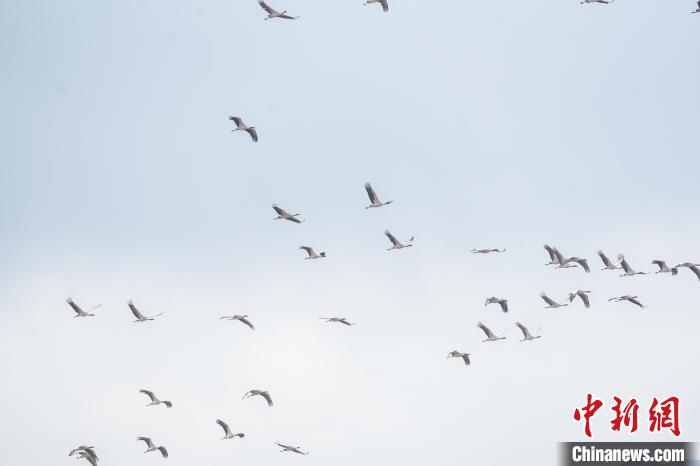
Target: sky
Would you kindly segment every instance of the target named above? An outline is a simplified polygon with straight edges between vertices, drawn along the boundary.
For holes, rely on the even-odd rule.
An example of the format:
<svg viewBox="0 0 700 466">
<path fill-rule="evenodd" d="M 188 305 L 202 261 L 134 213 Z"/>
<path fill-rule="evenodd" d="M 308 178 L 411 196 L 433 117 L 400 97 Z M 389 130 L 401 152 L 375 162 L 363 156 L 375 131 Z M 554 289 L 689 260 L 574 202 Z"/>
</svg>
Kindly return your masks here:
<svg viewBox="0 0 700 466">
<path fill-rule="evenodd" d="M 67 451 L 82 443 L 96 446 L 102 466 L 154 464 L 162 460 L 135 439 L 145 435 L 168 448 L 170 466 L 243 464 L 368 465 L 556 464 L 558 441 L 583 441 L 583 428 L 571 415 L 591 392 L 606 403 L 591 423 L 595 441 L 674 441 L 670 432 L 648 433 L 645 411 L 652 398 L 681 397 L 681 441 L 696 441 L 700 435 L 700 378 L 695 370 L 700 284 L 691 272 L 623 278 L 604 270 L 594 252 L 623 253 L 635 270 L 652 271 L 651 259 L 700 262 L 700 218 L 697 214 L 700 21 L 692 1 L 621 0 L 611 5 L 581 5 L 578 1 L 478 2 L 391 0 L 389 14 L 361 1 L 271 0 L 271 6 L 302 18 L 269 21 L 254 0 L 193 2 L 149 0 L 40 2 L 0 0 L 0 155 L 0 292 L 4 298 L 0 313 L 0 436 L 7 465 L 74 464 Z M 612 396 L 641 401 L 639 433 L 610 432 Z M 592 272 L 546 268 L 545 242 L 568 255 L 588 258 Z M 576 289 L 592 290 L 590 310 L 577 303 L 559 310 L 545 310 L 540 291 L 560 301 Z M 258 130 L 260 142 L 230 131 L 229 115 L 241 116 Z M 415 235 L 415 247 L 387 252 L 386 228 L 402 239 Z M 86 309 L 101 302 L 95 317 L 75 319 L 65 301 L 69 296 Z M 135 323 L 125 303 L 131 298 L 145 314 L 165 313 L 154 322 Z M 304 224 L 273 220 L 272 202 L 304 217 Z M 368 210 L 364 183 L 370 181 L 389 206 Z M 478 321 L 507 334 L 504 341 L 483 343 Z M 241 396 L 252 387 L 270 390 L 275 406 Z M 541 331 L 542 339 L 521 343 L 515 321 Z M 173 402 L 173 408 L 149 407 L 141 387 Z M 223 442 L 217 417 L 247 437 Z M 310 456 L 281 455 L 274 441 L 302 447 Z M 647 308 L 606 301 L 622 294 L 638 295 Z M 509 299 L 510 313 L 482 304 L 490 295 Z M 328 253 L 324 260 L 306 261 L 300 244 Z M 247 313 L 257 330 L 218 317 Z M 452 349 L 471 353 L 472 366 L 445 357 Z M 356 326 L 325 324 L 319 316 L 346 316 Z M 504 254 L 479 256 L 470 248 L 507 248 Z"/>
</svg>

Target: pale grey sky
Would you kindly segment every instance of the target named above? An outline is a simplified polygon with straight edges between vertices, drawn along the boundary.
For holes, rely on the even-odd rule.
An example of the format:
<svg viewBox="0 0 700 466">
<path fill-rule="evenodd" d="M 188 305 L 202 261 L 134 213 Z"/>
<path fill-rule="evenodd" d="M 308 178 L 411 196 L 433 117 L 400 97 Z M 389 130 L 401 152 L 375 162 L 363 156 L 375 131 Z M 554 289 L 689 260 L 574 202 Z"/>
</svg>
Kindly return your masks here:
<svg viewBox="0 0 700 466">
<path fill-rule="evenodd" d="M 0 436 L 7 465 L 76 464 L 66 453 L 77 444 L 95 444 L 104 466 L 161 462 L 134 439 L 143 434 L 168 447 L 170 466 L 243 464 L 368 465 L 554 464 L 558 441 L 582 439 L 582 428 L 570 414 L 590 391 L 607 402 L 593 425 L 596 440 L 673 440 L 670 434 L 613 435 L 609 430 L 611 396 L 639 398 L 641 430 L 646 430 L 645 408 L 652 397 L 681 396 L 683 440 L 697 441 L 700 379 L 694 371 L 700 285 L 693 275 L 618 278 L 614 272 L 602 272 L 594 251 L 624 252 L 635 269 L 651 271 L 650 260 L 699 261 L 698 162 L 700 15 L 691 15 L 693 1 L 620 0 L 609 6 L 547 0 L 488 2 L 392 0 L 388 15 L 360 1 L 270 0 L 273 6 L 302 16 L 298 21 L 268 21 L 254 0 L 196 2 L 141 0 L 0 2 L 0 150 L 4 161 L 0 176 L 0 288 L 4 304 L 0 314 Z M 544 242 L 589 259 L 593 272 L 545 269 Z M 543 309 L 541 290 L 560 300 L 579 287 L 592 290 L 590 311 L 578 304 L 557 312 Z M 239 115 L 258 128 L 260 143 L 231 130 L 227 115 Z M 64 300 L 70 295 L 84 307 L 103 302 L 96 318 L 74 319 Z M 366 212 L 365 181 L 395 204 Z M 131 298 L 147 314 L 166 312 L 159 321 L 136 325 L 125 303 Z M 386 227 L 403 239 L 415 234 L 416 247 L 387 253 Z M 506 342 L 480 343 L 479 319 L 497 331 L 508 329 Z M 273 202 L 308 219 L 303 225 L 274 221 Z M 514 321 L 542 330 L 542 340 L 520 344 Z M 268 409 L 260 399 L 240 400 L 250 388 L 269 389 L 277 405 Z M 174 402 L 174 408 L 146 407 L 142 387 Z M 620 294 L 638 294 L 649 309 L 606 302 Z M 508 316 L 482 303 L 491 294 L 511 299 Z M 258 330 L 217 319 L 229 313 L 248 313 Z M 284 457 L 274 441 L 303 446 L 309 457 Z M 341 315 L 359 323 L 349 328 L 319 322 L 319 315 Z M 216 417 L 247 438 L 223 443 Z M 328 259 L 304 262 L 301 243 L 328 252 Z M 467 253 L 473 247 L 506 247 L 506 254 L 481 257 Z M 453 349 L 472 353 L 472 367 L 444 357 Z"/>
</svg>

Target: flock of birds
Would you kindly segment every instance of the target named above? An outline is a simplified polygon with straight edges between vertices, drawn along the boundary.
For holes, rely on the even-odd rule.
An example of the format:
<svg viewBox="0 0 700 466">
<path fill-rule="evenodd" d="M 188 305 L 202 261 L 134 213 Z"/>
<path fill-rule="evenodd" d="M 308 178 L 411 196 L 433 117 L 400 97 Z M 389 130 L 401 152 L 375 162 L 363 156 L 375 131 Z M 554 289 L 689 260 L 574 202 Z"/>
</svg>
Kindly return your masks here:
<svg viewBox="0 0 700 466">
<path fill-rule="evenodd" d="M 576 268 L 582 269 L 586 274 L 591 272 L 588 259 L 575 256 L 566 257 L 555 247 L 543 245 L 549 256 L 549 260 L 545 265 L 563 269 Z M 590 290 L 578 290 L 569 293 L 567 298 L 561 303 L 551 298 L 543 291 L 540 295 L 547 309 L 556 309 L 568 306 L 578 298 L 586 308 L 590 307 Z M 619 254 L 617 263 L 610 260 L 600 249 L 597 253 L 604 267 L 600 270 L 619 270 L 623 272 L 619 277 L 629 277 L 652 273 L 635 271 L 630 265 L 623 254 Z M 688 268 L 700 281 L 700 264 L 690 262 L 680 263 L 670 268 L 664 260 L 653 260 L 652 264 L 659 268 L 654 273 L 668 273 L 678 276 L 680 268 Z M 70 450 L 69 456 L 84 459 L 94 466 L 100 461 L 94 446 L 82 445 Z M 241 117 L 231 116 L 229 118 L 235 125 L 233 132 L 242 131 L 248 133 L 253 142 L 258 142 L 258 134 L 255 126 L 248 126 Z M 280 11 L 274 9 L 262 0 L 257 1 L 266 14 L 265 20 L 276 18 L 294 20 L 300 16 L 290 16 L 286 10 Z M 393 200 L 382 202 L 369 182 L 364 186 L 370 202 L 364 209 L 375 209 L 392 204 Z M 391 245 L 387 250 L 398 250 L 413 247 L 414 237 L 401 241 L 387 229 L 385 234 Z M 299 213 L 292 214 L 274 203 L 272 207 L 277 215 L 273 220 L 285 220 L 299 224 L 303 223 Z M 135 440 L 144 442 L 146 447 L 145 453 L 158 451 L 163 458 L 168 458 L 168 451 L 164 445 L 156 445 L 150 437 L 140 436 Z M 154 320 L 164 314 L 144 315 L 130 299 L 126 304 L 138 323 Z M 241 439 L 245 437 L 243 432 L 234 433 L 226 422 L 217 418 L 216 423 L 223 431 L 222 440 Z M 83 310 L 71 297 L 66 301 L 77 317 L 95 317 L 94 311 L 102 305 L 93 306 L 89 311 Z M 243 395 L 243 400 L 256 397 L 264 399 L 269 408 L 274 405 L 271 395 L 266 390 L 252 389 Z M 168 408 L 173 408 L 173 403 L 169 400 L 160 400 L 152 390 L 140 389 L 139 393 L 146 395 L 150 401 L 147 406 L 163 405 Z M 481 322 L 476 325 L 485 335 L 483 342 L 493 342 L 507 339 L 504 334 L 498 335 Z M 522 334 L 521 342 L 539 340 L 541 327 L 534 335 L 523 323 L 515 322 L 516 326 Z M 485 300 L 485 307 L 494 304 L 498 305 L 503 313 L 509 313 L 508 299 L 491 296 Z M 317 252 L 312 246 L 302 246 L 298 248 L 306 252 L 306 261 L 327 258 L 326 252 Z M 635 294 L 609 298 L 610 302 L 629 302 L 641 308 L 646 308 Z M 221 320 L 238 321 L 254 331 L 254 326 L 247 315 L 222 315 Z M 461 358 L 467 367 L 471 364 L 470 353 L 454 350 L 449 352 L 447 358 Z M 309 454 L 298 447 L 275 442 L 282 452 L 289 452 L 305 455 Z M 348 326 L 356 325 L 343 317 L 318 317 L 328 323 L 336 323 Z M 470 253 L 484 255 L 495 253 L 504 253 L 507 249 L 487 248 L 485 249 L 472 249 Z M 388 12 L 389 8 L 388 0 L 366 0 L 365 5 L 378 3 L 384 12 Z M 582 4 L 596 3 L 609 4 L 616 0 L 582 0 Z M 691 13 L 700 13 L 700 0 L 697 9 Z"/>
</svg>

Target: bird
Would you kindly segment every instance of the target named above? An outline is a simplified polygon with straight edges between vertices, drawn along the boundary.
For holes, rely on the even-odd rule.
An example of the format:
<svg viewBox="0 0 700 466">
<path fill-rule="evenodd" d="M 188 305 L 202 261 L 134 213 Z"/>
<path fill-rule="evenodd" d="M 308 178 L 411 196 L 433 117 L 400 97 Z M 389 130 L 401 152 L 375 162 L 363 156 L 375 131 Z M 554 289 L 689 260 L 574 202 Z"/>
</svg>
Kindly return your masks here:
<svg viewBox="0 0 700 466">
<path fill-rule="evenodd" d="M 586 273 L 590 273 L 590 269 L 586 259 L 579 258 L 574 256 L 575 257 L 570 257 L 566 259 L 565 258 L 564 264 L 559 265 L 559 268 L 566 268 L 566 264 L 570 264 L 574 263 L 578 264 L 581 268 L 583 268 Z"/>
<path fill-rule="evenodd" d="M 689 262 L 685 262 L 687 263 L 678 264 L 675 268 L 676 270 L 682 267 L 684 267 L 690 269 L 698 278 L 700 281 L 700 264 L 691 263 Z"/>
<path fill-rule="evenodd" d="M 570 292 L 568 298 L 570 303 L 578 296 L 583 302 L 586 308 L 590 308 L 590 303 L 588 295 L 588 293 L 592 292 L 588 290 L 579 290 L 575 292 Z"/>
<path fill-rule="evenodd" d="M 536 339 L 542 337 L 539 335 L 533 336 L 525 326 L 519 322 L 516 322 L 515 325 L 520 329 L 523 334 L 523 338 L 524 337 L 521 341 L 528 341 Z"/>
<path fill-rule="evenodd" d="M 247 126 L 240 117 L 229 116 L 228 119 L 234 122 L 237 127 L 230 132 L 243 131 L 248 133 L 251 137 L 254 142 L 258 142 L 258 137 L 255 126 Z"/>
<path fill-rule="evenodd" d="M 156 447 L 152 441 L 151 438 L 145 437 L 137 437 L 137 440 L 145 442 L 147 446 L 147 450 L 143 453 L 146 453 L 158 450 L 161 453 L 163 458 L 168 458 L 168 453 L 165 447 L 164 446 L 160 446 Z"/>
<path fill-rule="evenodd" d="M 151 321 L 156 319 L 154 318 L 160 316 L 163 314 L 162 312 L 158 314 L 151 316 L 146 317 L 136 308 L 131 299 L 127 303 L 129 308 L 137 320 L 133 322 L 143 322 L 151 320 Z"/>
<path fill-rule="evenodd" d="M 245 437 L 245 433 L 239 433 L 233 434 L 230 429 L 227 423 L 217 418 L 216 423 L 221 426 L 224 431 L 225 435 L 221 440 L 231 439 L 236 438 L 241 438 Z"/>
<path fill-rule="evenodd" d="M 388 0 L 366 0 L 366 3 L 365 1 L 364 5 L 368 5 L 374 3 L 380 3 L 384 12 L 388 12 Z"/>
<path fill-rule="evenodd" d="M 625 295 L 618 297 L 611 298 L 607 301 L 612 301 L 616 302 L 627 301 L 632 303 L 640 307 L 640 308 L 644 308 L 647 306 L 645 306 L 639 301 L 637 296 L 633 296 Z"/>
<path fill-rule="evenodd" d="M 223 316 L 219 319 L 235 320 L 239 321 L 244 324 L 248 326 L 251 330 L 255 330 L 255 328 L 253 324 L 247 319 L 249 315 L 226 315 L 228 316 Z"/>
<path fill-rule="evenodd" d="M 370 205 L 365 207 L 365 209 L 376 208 L 391 204 L 394 201 L 392 200 L 385 202 L 380 201 L 380 200 L 376 193 L 369 182 L 364 185 L 371 203 Z"/>
<path fill-rule="evenodd" d="M 488 254 L 494 252 L 501 253 L 499 252 L 504 252 L 507 250 L 505 249 L 471 249 L 470 252 L 474 254 Z"/>
<path fill-rule="evenodd" d="M 391 234 L 389 230 L 385 230 L 385 234 L 391 242 L 393 246 L 387 250 L 401 249 L 413 246 L 412 241 L 413 243 L 414 237 L 411 237 L 410 239 L 403 243 L 397 239 L 394 235 Z"/>
<path fill-rule="evenodd" d="M 659 269 L 656 273 L 672 273 L 672 275 L 677 275 L 678 271 L 677 267 L 669 268 L 664 260 L 655 260 L 651 262 L 653 263 L 651 264 L 656 265 L 660 268 Z"/>
<path fill-rule="evenodd" d="M 254 389 L 245 393 L 242 399 L 247 399 L 245 398 L 256 396 L 260 396 L 264 398 L 267 402 L 268 406 L 271 407 L 273 406 L 273 402 L 268 392 L 266 391 Z"/>
<path fill-rule="evenodd" d="M 619 254 L 618 259 L 620 260 L 620 264 L 625 273 L 619 276 L 621 277 L 639 275 L 646 275 L 646 272 L 638 272 L 634 271 L 626 260 L 623 254 Z"/>
<path fill-rule="evenodd" d="M 493 341 L 502 340 L 506 338 L 505 336 L 497 336 L 487 327 L 482 323 L 480 322 L 476 325 L 486 334 L 487 338 L 488 339 L 482 340 L 482 342 Z"/>
<path fill-rule="evenodd" d="M 614 270 L 622 268 L 619 266 L 615 266 L 610 259 L 606 256 L 602 250 L 598 250 L 597 253 L 605 266 L 602 270 Z"/>
<path fill-rule="evenodd" d="M 547 294 L 543 292 L 540 294 L 541 298 L 549 305 L 545 307 L 548 308 L 557 308 L 561 307 L 568 306 L 568 304 L 560 304 L 550 298 L 546 295 Z"/>
<path fill-rule="evenodd" d="M 584 0 L 579 3 L 583 4 L 594 3 L 609 4 L 614 3 L 615 0 Z"/>
<path fill-rule="evenodd" d="M 319 317 L 319 319 L 324 320 L 329 323 L 334 322 L 340 323 L 349 326 L 355 325 L 355 322 L 350 323 L 350 322 L 345 319 L 347 318 L 341 317 L 330 317 L 332 318 L 324 317 Z"/>
<path fill-rule="evenodd" d="M 286 211 L 275 204 L 273 204 L 272 207 L 278 215 L 274 220 L 281 219 L 287 220 L 296 223 L 301 223 L 306 220 L 300 220 L 296 218 L 301 214 L 298 213 L 294 214 L 290 214 Z"/>
<path fill-rule="evenodd" d="M 485 306 L 488 306 L 490 304 L 499 304 L 501 307 L 503 313 L 507 313 L 508 311 L 508 300 L 506 299 L 502 299 L 495 297 L 488 297 L 485 302 Z"/>
<path fill-rule="evenodd" d="M 69 456 L 73 456 L 75 454 L 80 454 L 81 452 L 85 453 L 95 460 L 96 463 L 100 460 L 94 450 L 94 446 L 88 446 L 82 445 L 70 451 Z"/>
<path fill-rule="evenodd" d="M 287 15 L 287 11 L 278 12 L 268 5 L 262 0 L 258 0 L 259 5 L 269 14 L 265 19 L 266 20 L 276 18 L 290 19 L 293 20 L 299 18 L 299 16 L 294 17 Z"/>
<path fill-rule="evenodd" d="M 303 258 L 306 259 L 316 259 L 323 258 L 327 257 L 325 252 L 316 253 L 312 247 L 304 246 L 300 246 L 299 249 L 302 249 L 306 251 L 308 255 L 308 257 Z"/>
<path fill-rule="evenodd" d="M 303 452 L 301 451 L 301 447 L 294 447 L 286 445 L 276 442 L 275 444 L 282 448 L 281 452 L 292 452 L 304 455 L 308 455 L 308 452 Z"/>
<path fill-rule="evenodd" d="M 448 359 L 451 358 L 462 358 L 465 364 L 465 365 L 469 366 L 470 364 L 470 354 L 468 353 L 463 353 L 455 350 L 450 352 L 447 357 Z"/>
<path fill-rule="evenodd" d="M 97 466 L 97 459 L 91 455 L 87 452 L 82 450 L 77 452 L 78 456 L 78 458 L 86 459 L 92 466 Z"/>
<path fill-rule="evenodd" d="M 698 2 L 698 8 L 694 11 L 690 13 L 700 13 L 700 0 Z"/>
<path fill-rule="evenodd" d="M 69 305 L 75 312 L 76 314 L 73 318 L 94 316 L 96 314 L 90 313 L 88 313 L 84 311 L 69 297 L 66 301 Z M 98 305 L 93 307 L 93 309 L 97 309 L 102 305 Z"/>
<path fill-rule="evenodd" d="M 150 398 L 151 402 L 146 406 L 153 406 L 157 405 L 162 404 L 166 405 L 167 409 L 172 407 L 172 402 L 167 400 L 161 400 L 157 398 L 155 394 L 151 391 L 143 389 L 142 389 L 138 392 L 146 395 Z"/>
</svg>

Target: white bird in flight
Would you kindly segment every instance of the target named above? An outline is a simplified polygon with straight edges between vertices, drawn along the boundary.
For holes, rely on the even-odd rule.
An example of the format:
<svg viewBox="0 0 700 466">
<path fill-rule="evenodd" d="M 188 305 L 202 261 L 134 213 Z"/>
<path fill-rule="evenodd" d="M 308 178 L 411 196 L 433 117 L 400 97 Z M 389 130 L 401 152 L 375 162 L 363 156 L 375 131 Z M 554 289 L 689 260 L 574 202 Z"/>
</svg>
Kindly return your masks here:
<svg viewBox="0 0 700 466">
<path fill-rule="evenodd" d="M 282 448 L 281 452 L 292 452 L 303 455 L 307 455 L 309 453 L 307 452 L 303 452 L 301 451 L 301 447 L 294 447 L 286 445 L 276 442 L 275 444 Z"/>
<path fill-rule="evenodd" d="M 583 268 L 586 273 L 590 273 L 590 269 L 586 259 L 579 258 L 574 256 L 575 257 L 570 257 L 564 260 L 564 263 L 557 266 L 560 268 L 567 268 L 568 265 L 573 265 L 573 263 L 578 264 L 582 268 Z"/>
<path fill-rule="evenodd" d="M 371 183 L 366 183 L 365 188 L 371 203 L 370 205 L 365 207 L 365 209 L 376 208 L 391 204 L 394 201 L 392 200 L 385 202 L 380 201 L 380 200 L 376 193 L 370 184 Z"/>
<path fill-rule="evenodd" d="M 388 0 L 365 0 L 367 1 L 363 4 L 368 5 L 374 3 L 380 3 L 384 12 L 388 12 L 388 8 L 389 8 L 388 4 Z"/>
<path fill-rule="evenodd" d="M 393 234 L 391 234 L 389 230 L 385 230 L 385 234 L 393 245 L 392 247 L 386 250 L 396 250 L 405 248 L 413 246 L 414 237 L 412 237 L 408 240 L 404 242 L 399 241 Z"/>
<path fill-rule="evenodd" d="M 245 433 L 239 433 L 233 434 L 230 429 L 227 423 L 217 418 L 216 423 L 220 426 L 221 426 L 224 431 L 225 435 L 221 440 L 232 439 L 237 438 L 241 438 L 245 437 Z"/>
<path fill-rule="evenodd" d="M 299 18 L 299 16 L 294 17 L 287 15 L 287 11 L 278 12 L 268 5 L 262 0 L 258 0 L 259 5 L 269 14 L 265 19 L 266 20 L 276 18 L 280 18 L 293 20 Z"/>
<path fill-rule="evenodd" d="M 307 252 L 308 256 L 303 259 L 311 259 L 313 260 L 326 257 L 326 253 L 324 252 L 316 253 L 314 249 L 311 247 L 305 246 L 301 246 L 298 248 L 304 250 Z"/>
<path fill-rule="evenodd" d="M 605 4 L 609 4 L 614 3 L 615 0 L 585 0 L 581 1 L 581 4 L 598 3 Z"/>
<path fill-rule="evenodd" d="M 251 330 L 255 330 L 255 328 L 253 324 L 247 319 L 249 315 L 226 315 L 228 316 L 223 316 L 219 318 L 222 319 L 226 319 L 232 321 L 234 320 L 239 321 L 244 324 L 248 326 Z"/>
<path fill-rule="evenodd" d="M 151 402 L 146 406 L 154 406 L 158 405 L 163 404 L 168 408 L 172 408 L 172 402 L 168 400 L 162 400 L 158 399 L 154 392 L 148 390 L 142 389 L 138 392 L 146 395 L 150 398 Z"/>
<path fill-rule="evenodd" d="M 329 323 L 340 323 L 349 326 L 355 325 L 355 322 L 350 322 L 344 317 L 319 317 L 319 319 L 324 320 Z"/>
<path fill-rule="evenodd" d="M 697 2 L 698 6 L 696 10 L 690 13 L 700 13 L 700 0 Z"/>
<path fill-rule="evenodd" d="M 652 261 L 652 265 L 657 265 L 659 269 L 656 273 L 672 273 L 672 275 L 677 275 L 678 271 L 676 267 L 670 268 L 667 265 L 665 261 L 661 260 L 656 260 Z"/>
<path fill-rule="evenodd" d="M 568 304 L 562 304 L 558 303 L 547 296 L 546 293 L 543 292 L 540 294 L 541 298 L 549 305 L 545 307 L 548 308 L 553 308 L 553 309 L 561 307 L 568 306 Z"/>
<path fill-rule="evenodd" d="M 242 399 L 244 399 L 255 396 L 260 396 L 264 398 L 267 402 L 268 406 L 271 407 L 273 406 L 273 402 L 271 398 L 271 397 L 267 391 L 254 389 L 245 393 Z"/>
<path fill-rule="evenodd" d="M 66 301 L 69 305 L 75 312 L 77 314 L 73 317 L 75 318 L 80 317 L 85 317 L 92 316 L 96 315 L 92 313 L 88 313 L 84 311 L 69 297 Z M 100 304 L 96 305 L 98 306 L 93 306 L 93 310 L 98 308 L 102 305 Z"/>
<path fill-rule="evenodd" d="M 488 306 L 490 304 L 499 304 L 501 308 L 503 313 L 507 313 L 508 311 L 508 300 L 506 299 L 502 299 L 495 297 L 488 297 L 485 302 L 485 306 Z"/>
<path fill-rule="evenodd" d="M 481 341 L 483 342 L 492 341 L 503 340 L 507 337 L 503 336 L 497 336 L 487 327 L 482 323 L 480 321 L 477 325 L 485 334 L 487 337 L 487 339 Z"/>
<path fill-rule="evenodd" d="M 677 264 L 675 268 L 676 270 L 682 267 L 684 267 L 690 269 L 697 277 L 700 281 L 700 264 L 690 263 L 692 262 L 685 262 L 687 263 Z"/>
<path fill-rule="evenodd" d="M 618 259 L 620 260 L 620 264 L 625 273 L 619 276 L 622 277 L 638 275 L 646 275 L 646 272 L 638 272 L 634 271 L 626 260 L 623 254 L 619 254 Z"/>
<path fill-rule="evenodd" d="M 158 450 L 161 453 L 163 458 L 168 458 L 168 453 L 165 447 L 164 446 L 160 446 L 156 447 L 152 441 L 151 438 L 145 437 L 137 437 L 137 440 L 145 442 L 147 446 L 147 450 L 143 453 L 146 453 Z"/>
<path fill-rule="evenodd" d="M 636 305 L 640 307 L 640 308 L 644 308 L 647 306 L 645 306 L 639 301 L 637 296 L 623 295 L 625 296 L 622 296 L 611 298 L 607 301 L 619 302 L 623 301 L 627 301 Z"/>
<path fill-rule="evenodd" d="M 74 449 L 69 452 L 69 457 L 79 453 L 80 457 L 88 459 L 94 466 L 99 460 L 98 456 L 94 450 L 94 446 L 88 446 L 82 445 Z M 85 457 L 83 454 L 87 454 L 90 458 L 94 459 L 94 462 Z"/>
<path fill-rule="evenodd" d="M 577 290 L 579 291 L 569 293 L 569 297 L 568 297 L 570 304 L 577 297 L 579 297 L 582 301 L 583 302 L 585 307 L 588 308 L 590 307 L 590 303 L 588 295 L 588 293 L 592 292 L 588 290 Z"/>
<path fill-rule="evenodd" d="M 490 248 L 492 249 L 486 248 L 488 249 L 471 249 L 470 252 L 474 254 L 488 254 L 494 252 L 499 253 L 504 252 L 507 250 L 505 249 L 496 249 Z"/>
<path fill-rule="evenodd" d="M 451 358 L 460 358 L 464 361 L 465 365 L 469 366 L 470 364 L 470 354 L 468 353 L 463 353 L 455 350 L 450 352 L 447 357 L 448 359 Z"/>
<path fill-rule="evenodd" d="M 614 265 L 612 261 L 606 256 L 602 250 L 598 250 L 597 253 L 605 266 L 602 270 L 612 270 L 621 269 L 621 267 L 619 266 Z"/>
<path fill-rule="evenodd" d="M 298 213 L 294 214 L 290 214 L 286 211 L 275 204 L 273 204 L 272 207 L 278 215 L 274 220 L 282 219 L 297 223 L 301 223 L 306 220 L 300 220 L 296 218 L 301 214 Z"/>
<path fill-rule="evenodd" d="M 152 316 L 144 316 L 135 306 L 131 300 L 128 301 L 128 306 L 131 311 L 137 320 L 133 322 L 142 322 L 155 320 L 155 317 L 158 317 L 164 314 L 162 313 L 156 314 Z"/>
<path fill-rule="evenodd" d="M 230 131 L 233 132 L 240 131 L 244 131 L 248 133 L 251 137 L 254 142 L 258 142 L 258 136 L 255 127 L 251 126 L 247 126 L 240 117 L 229 116 L 228 118 L 236 124 L 236 128 Z"/>
<path fill-rule="evenodd" d="M 515 325 L 520 329 L 523 334 L 523 339 L 520 341 L 529 341 L 540 338 L 542 336 L 538 335 L 533 336 L 525 326 L 519 322 L 516 322 Z"/>
</svg>

